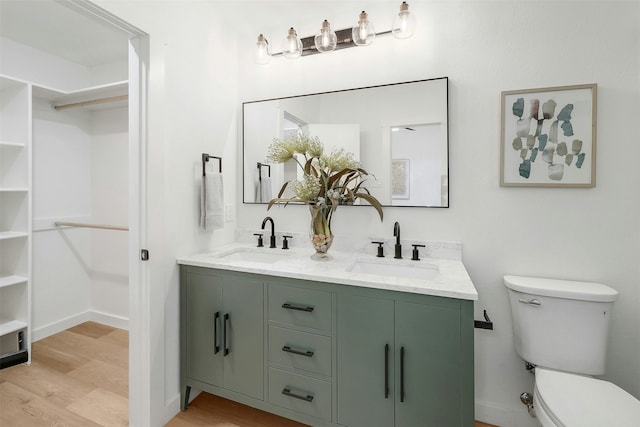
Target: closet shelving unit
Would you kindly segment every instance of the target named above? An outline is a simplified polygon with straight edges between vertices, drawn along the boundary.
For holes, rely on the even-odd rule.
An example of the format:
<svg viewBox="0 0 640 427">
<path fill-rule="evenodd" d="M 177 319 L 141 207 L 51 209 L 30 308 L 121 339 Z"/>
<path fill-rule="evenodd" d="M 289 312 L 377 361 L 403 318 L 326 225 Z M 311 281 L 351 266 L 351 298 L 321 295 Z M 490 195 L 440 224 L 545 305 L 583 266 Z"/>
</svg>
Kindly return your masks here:
<svg viewBox="0 0 640 427">
<path fill-rule="evenodd" d="M 32 202 L 33 198 L 32 179 L 33 99 L 43 100 L 49 103 L 53 109 L 79 108 L 92 110 L 125 106 L 128 102 L 128 81 L 123 81 L 72 91 L 58 90 L 0 74 L 0 368 L 30 361 L 31 335 L 32 277 L 32 241 L 33 225 Z"/>
<path fill-rule="evenodd" d="M 31 146 L 31 87 L 27 82 L 0 76 L 0 366 L 6 366 L 27 361 L 29 356 L 30 283 L 31 245 Z"/>
</svg>

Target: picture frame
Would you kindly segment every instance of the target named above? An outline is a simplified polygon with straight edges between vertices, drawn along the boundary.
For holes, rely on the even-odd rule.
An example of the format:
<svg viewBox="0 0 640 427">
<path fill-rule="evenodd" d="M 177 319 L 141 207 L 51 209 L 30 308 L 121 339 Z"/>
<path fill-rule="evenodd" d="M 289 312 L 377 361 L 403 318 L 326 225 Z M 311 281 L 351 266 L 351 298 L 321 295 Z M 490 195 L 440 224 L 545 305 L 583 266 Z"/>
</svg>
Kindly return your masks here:
<svg viewBox="0 0 640 427">
<path fill-rule="evenodd" d="M 588 84 L 520 90 L 503 91 L 501 95 L 501 117 L 500 186 L 563 187 L 596 187 L 596 148 L 597 84 Z"/>
<path fill-rule="evenodd" d="M 410 159 L 392 159 L 391 164 L 391 192 L 392 199 L 410 199 Z"/>
</svg>

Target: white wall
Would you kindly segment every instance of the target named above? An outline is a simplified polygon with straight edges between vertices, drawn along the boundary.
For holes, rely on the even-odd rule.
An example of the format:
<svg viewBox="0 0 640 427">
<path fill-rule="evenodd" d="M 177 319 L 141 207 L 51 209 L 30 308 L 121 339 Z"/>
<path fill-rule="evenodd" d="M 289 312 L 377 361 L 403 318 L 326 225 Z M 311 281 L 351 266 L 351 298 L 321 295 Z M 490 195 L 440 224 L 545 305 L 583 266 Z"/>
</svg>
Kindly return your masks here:
<svg viewBox="0 0 640 427">
<path fill-rule="evenodd" d="M 489 2 L 410 2 L 420 25 L 414 37 L 403 42 L 386 36 L 368 47 L 293 60 L 275 59 L 267 67 L 254 65 L 250 54 L 258 33 L 263 32 L 276 45 L 292 23 L 301 35 L 314 34 L 325 17 L 337 28 L 350 27 L 364 6 L 379 30 L 389 29 L 398 1 L 357 2 L 319 1 L 258 2 L 214 1 L 150 2 L 101 0 L 97 3 L 150 34 L 151 46 L 149 109 L 149 204 L 153 329 L 149 338 L 153 347 L 152 409 L 155 426 L 177 411 L 178 377 L 178 272 L 175 257 L 209 249 L 233 239 L 233 228 L 256 228 L 267 212 L 264 207 L 241 204 L 239 121 L 242 101 L 443 76 L 449 76 L 450 144 L 450 209 L 387 208 L 382 225 L 373 209 L 340 209 L 334 218 L 336 236 L 352 234 L 363 239 L 372 234 L 391 235 L 393 221 L 401 221 L 404 236 L 417 239 L 458 240 L 463 243 L 463 259 L 479 292 L 476 317 L 486 308 L 495 323 L 495 331 L 476 331 L 476 417 L 503 426 L 526 426 L 532 423 L 518 399 L 520 392 L 532 390 L 532 380 L 513 351 L 508 304 L 501 277 L 505 274 L 527 274 L 604 282 L 621 291 L 614 315 L 607 377 L 640 398 L 640 292 L 638 258 L 640 251 L 640 194 L 637 190 L 640 171 L 634 164 L 640 153 L 634 132 L 628 130 L 640 99 L 639 4 L 632 2 L 543 2 L 521 1 Z M 500 188 L 499 184 L 500 93 L 504 90 L 576 84 L 598 82 L 598 135 L 597 188 L 589 189 Z M 224 156 L 226 198 L 237 210 L 236 222 L 221 230 L 206 233 L 197 228 L 200 152 Z M 305 232 L 308 220 L 304 209 L 293 206 L 269 211 L 280 231 Z M 366 74 L 355 74 L 365 64 Z"/>
<path fill-rule="evenodd" d="M 128 126 L 128 109 L 124 107 L 95 111 L 90 116 L 91 146 L 91 222 L 98 224 L 106 224 L 120 226 L 128 226 L 128 183 L 129 179 L 128 166 L 129 155 Z M 113 230 L 93 229 L 91 233 L 91 299 L 90 308 L 96 319 L 123 327 L 127 325 L 129 316 L 128 232 Z"/>
<path fill-rule="evenodd" d="M 614 313 L 607 378 L 640 397 L 640 318 L 637 310 L 640 291 L 638 276 L 640 194 L 637 190 L 640 174 L 632 159 L 640 154 L 633 132 L 627 130 L 640 99 L 638 59 L 639 52 L 638 3 L 572 2 L 412 2 L 410 9 L 417 13 L 420 26 L 414 37 L 406 41 L 379 38 L 371 47 L 305 58 L 295 62 L 273 58 L 269 66 L 251 65 L 250 58 L 241 51 L 241 99 L 254 99 L 440 76 L 449 76 L 450 146 L 450 209 L 385 208 L 385 222 L 379 225 L 374 212 L 339 210 L 332 221 L 337 235 L 351 233 L 364 237 L 381 233 L 391 235 L 393 221 L 400 220 L 404 236 L 419 239 L 461 240 L 463 247 L 463 259 L 480 294 L 475 317 L 481 318 L 482 309 L 487 309 L 496 327 L 494 331 L 476 331 L 476 385 L 477 417 L 504 426 L 522 426 L 531 423 L 517 396 L 524 391 L 532 391 L 532 381 L 513 350 L 508 303 L 502 281 L 503 274 L 535 275 L 604 282 L 621 291 Z M 598 82 L 598 119 L 597 188 L 589 189 L 500 188 L 499 184 L 500 92 L 506 90 L 565 85 Z M 331 12 L 344 5 L 323 1 L 324 12 L 313 13 L 309 6 L 290 2 L 300 16 L 295 22 L 299 34 L 314 34 L 314 25 L 303 19 L 321 20 L 329 14 L 337 21 L 346 15 Z M 281 231 L 305 227 L 304 212 L 289 207 L 270 211 Z M 264 208 L 245 205 L 239 212 L 239 227 L 252 228 L 265 214 Z M 377 24 L 382 8 L 392 2 L 366 3 L 367 12 L 380 31 L 386 26 Z M 259 24 L 239 42 L 248 49 L 257 31 L 269 32 Z M 282 27 L 291 24 L 275 17 L 269 21 Z M 365 65 L 366 77 L 350 72 Z M 277 32 L 269 38 L 278 41 Z"/>
</svg>

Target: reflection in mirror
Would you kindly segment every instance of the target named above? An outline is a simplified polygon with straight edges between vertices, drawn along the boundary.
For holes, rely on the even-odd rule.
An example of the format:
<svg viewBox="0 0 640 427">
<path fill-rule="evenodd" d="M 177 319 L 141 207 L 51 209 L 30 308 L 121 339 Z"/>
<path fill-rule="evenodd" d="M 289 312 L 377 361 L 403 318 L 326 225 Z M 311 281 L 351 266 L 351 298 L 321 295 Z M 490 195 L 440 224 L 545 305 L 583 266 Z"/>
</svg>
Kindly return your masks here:
<svg viewBox="0 0 640 427">
<path fill-rule="evenodd" d="M 369 179 L 366 185 L 373 195 L 385 206 L 448 207 L 448 109 L 447 104 L 448 78 L 441 78 L 402 83 L 243 103 L 243 202 L 248 203 L 266 203 L 278 193 L 285 182 L 297 179 L 300 172 L 295 162 L 267 165 L 267 149 L 275 139 L 299 133 L 318 137 L 328 153 L 334 148 L 342 148 L 351 153 L 375 179 Z"/>
</svg>

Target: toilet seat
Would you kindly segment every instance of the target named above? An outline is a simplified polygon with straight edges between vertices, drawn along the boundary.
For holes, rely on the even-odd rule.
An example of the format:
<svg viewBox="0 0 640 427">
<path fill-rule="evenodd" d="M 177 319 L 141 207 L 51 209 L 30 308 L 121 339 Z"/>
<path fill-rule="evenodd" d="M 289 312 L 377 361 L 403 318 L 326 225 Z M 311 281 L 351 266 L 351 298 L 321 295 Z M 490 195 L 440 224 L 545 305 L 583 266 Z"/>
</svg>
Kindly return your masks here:
<svg viewBox="0 0 640 427">
<path fill-rule="evenodd" d="M 636 427 L 640 425 L 640 401 L 636 399 L 630 394 L 612 383 L 585 376 L 536 367 L 535 378 L 534 404 L 540 421 L 546 426 L 551 425 L 571 427 L 601 427 L 605 426 L 628 427 Z"/>
</svg>

